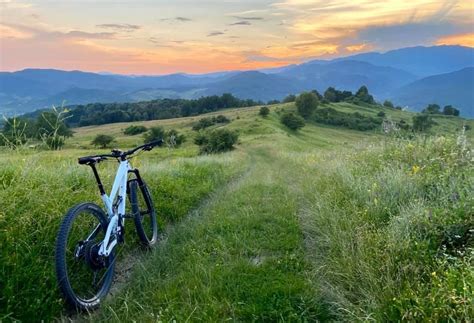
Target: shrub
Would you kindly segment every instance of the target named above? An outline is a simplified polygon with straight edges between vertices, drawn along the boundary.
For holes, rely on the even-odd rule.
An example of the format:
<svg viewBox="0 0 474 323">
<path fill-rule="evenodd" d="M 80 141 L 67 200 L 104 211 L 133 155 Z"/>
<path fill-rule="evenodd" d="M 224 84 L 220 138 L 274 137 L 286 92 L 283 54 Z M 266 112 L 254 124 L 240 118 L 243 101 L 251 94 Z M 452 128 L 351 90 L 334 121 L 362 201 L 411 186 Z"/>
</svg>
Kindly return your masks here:
<svg viewBox="0 0 474 323">
<path fill-rule="evenodd" d="M 294 131 L 296 131 L 305 126 L 305 122 L 303 118 L 297 115 L 296 115 L 292 112 L 287 112 L 282 115 L 280 120 L 283 125 Z"/>
<path fill-rule="evenodd" d="M 259 113 L 260 116 L 264 117 L 268 116 L 270 111 L 268 107 L 264 106 L 260 108 Z"/>
<path fill-rule="evenodd" d="M 132 136 L 146 132 L 148 129 L 147 127 L 140 125 L 132 125 L 128 127 L 122 132 L 126 135 Z"/>
<path fill-rule="evenodd" d="M 204 133 L 199 134 L 195 139 L 195 143 L 200 146 L 201 153 L 215 153 L 224 152 L 232 150 L 237 142 L 238 138 L 238 134 L 236 132 L 226 129 L 216 129 L 216 130 L 202 134 Z"/>
<path fill-rule="evenodd" d="M 193 130 L 198 131 L 212 126 L 216 124 L 224 124 L 229 123 L 232 121 L 223 115 L 217 115 L 219 116 L 201 118 L 192 128 Z"/>
<path fill-rule="evenodd" d="M 165 137 L 165 132 L 163 128 L 159 126 L 155 127 L 151 127 L 145 134 L 144 132 L 144 142 L 146 143 L 151 142 L 157 140 L 164 139 Z"/>
<path fill-rule="evenodd" d="M 393 109 L 394 107 L 393 103 L 391 101 L 387 100 L 385 100 L 383 104 L 384 107 L 391 108 Z"/>
<path fill-rule="evenodd" d="M 429 104 L 422 112 L 422 113 L 433 114 L 439 114 L 441 113 L 440 110 L 441 109 L 439 105 L 437 104 Z"/>
<path fill-rule="evenodd" d="M 179 147 L 180 145 L 186 141 L 186 137 L 182 134 L 180 134 L 177 130 L 173 129 L 169 130 L 165 133 L 165 141 L 169 147 Z"/>
<path fill-rule="evenodd" d="M 297 97 L 296 101 L 296 105 L 298 113 L 304 118 L 309 118 L 316 109 L 318 105 L 319 101 L 317 96 L 314 93 L 310 92 L 303 92 Z"/>
<path fill-rule="evenodd" d="M 382 118 L 386 116 L 386 113 L 383 111 L 379 111 L 381 112 L 378 112 L 377 116 L 379 117 L 383 117 Z"/>
<path fill-rule="evenodd" d="M 358 112 L 352 113 L 347 113 L 336 110 L 332 108 L 324 108 L 322 109 L 318 109 L 314 114 L 314 119 L 316 122 L 335 126 L 340 126 L 352 129 L 364 131 L 371 130 L 378 128 L 382 123 L 382 119 L 366 116 Z"/>
<path fill-rule="evenodd" d="M 418 114 L 413 117 L 413 128 L 415 131 L 422 132 L 428 131 L 432 126 L 436 124 L 428 114 Z"/>
<path fill-rule="evenodd" d="M 103 134 L 98 134 L 93 140 L 91 143 L 92 145 L 97 146 L 101 148 L 105 148 L 113 142 L 115 141 L 115 138 L 109 135 Z"/>
</svg>

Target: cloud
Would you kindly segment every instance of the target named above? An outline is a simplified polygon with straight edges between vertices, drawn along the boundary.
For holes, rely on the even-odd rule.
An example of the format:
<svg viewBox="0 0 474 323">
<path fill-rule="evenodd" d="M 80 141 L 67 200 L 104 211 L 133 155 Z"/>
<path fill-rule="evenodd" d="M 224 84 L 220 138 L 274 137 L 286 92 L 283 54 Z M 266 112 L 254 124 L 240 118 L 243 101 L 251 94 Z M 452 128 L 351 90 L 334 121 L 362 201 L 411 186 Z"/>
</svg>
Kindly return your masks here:
<svg viewBox="0 0 474 323">
<path fill-rule="evenodd" d="M 260 21 L 265 19 L 262 17 L 255 17 L 239 16 L 232 16 L 235 18 L 241 20 L 256 21 Z"/>
<path fill-rule="evenodd" d="M 358 31 L 356 37 L 360 42 L 364 43 L 375 44 L 378 48 L 391 49 L 402 47 L 431 44 L 441 37 L 466 31 L 469 26 L 462 26 L 447 22 L 421 22 L 417 23 L 398 24 L 385 26 L 371 26 Z"/>
<path fill-rule="evenodd" d="M 96 25 L 96 27 L 106 29 L 110 29 L 118 31 L 132 32 L 133 31 L 141 29 L 141 26 L 132 24 L 98 24 L 100 25 Z"/>
<path fill-rule="evenodd" d="M 181 17 L 179 16 L 174 19 L 181 22 L 187 22 L 192 21 L 192 19 L 185 17 Z"/>
<path fill-rule="evenodd" d="M 168 18 L 164 18 L 159 20 L 164 22 L 166 21 L 175 22 L 177 22 L 181 23 L 188 22 L 194 21 L 190 18 L 181 16 L 176 16 L 178 17 Z"/>
<path fill-rule="evenodd" d="M 449 35 L 442 37 L 435 42 L 438 45 L 459 45 L 471 47 L 474 47 L 474 33 L 463 33 L 461 34 L 457 34 Z"/>
<path fill-rule="evenodd" d="M 239 21 L 234 23 L 228 24 L 231 26 L 236 26 L 241 25 L 246 26 L 253 25 L 248 21 Z"/>
<path fill-rule="evenodd" d="M 208 37 L 212 37 L 222 35 L 226 34 L 225 33 L 221 31 L 212 31 L 214 32 L 210 32 L 207 36 Z"/>
</svg>

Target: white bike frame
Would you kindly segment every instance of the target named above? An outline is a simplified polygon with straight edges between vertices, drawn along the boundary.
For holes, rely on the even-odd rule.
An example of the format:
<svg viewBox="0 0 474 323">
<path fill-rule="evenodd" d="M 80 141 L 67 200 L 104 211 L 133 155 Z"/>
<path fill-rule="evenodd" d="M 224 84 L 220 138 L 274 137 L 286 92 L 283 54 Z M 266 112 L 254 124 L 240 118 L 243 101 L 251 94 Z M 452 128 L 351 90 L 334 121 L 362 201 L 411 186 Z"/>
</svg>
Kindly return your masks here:
<svg viewBox="0 0 474 323">
<path fill-rule="evenodd" d="M 126 205 L 127 190 L 128 174 L 131 167 L 128 160 L 121 160 L 116 174 L 110 195 L 104 193 L 100 194 L 109 218 L 109 222 L 104 239 L 101 244 L 98 255 L 108 257 L 118 243 L 117 239 L 117 235 L 120 234 L 119 229 L 124 226 Z M 120 219 L 123 222 L 119 225 Z M 111 242 L 111 236 L 113 239 Z"/>
</svg>

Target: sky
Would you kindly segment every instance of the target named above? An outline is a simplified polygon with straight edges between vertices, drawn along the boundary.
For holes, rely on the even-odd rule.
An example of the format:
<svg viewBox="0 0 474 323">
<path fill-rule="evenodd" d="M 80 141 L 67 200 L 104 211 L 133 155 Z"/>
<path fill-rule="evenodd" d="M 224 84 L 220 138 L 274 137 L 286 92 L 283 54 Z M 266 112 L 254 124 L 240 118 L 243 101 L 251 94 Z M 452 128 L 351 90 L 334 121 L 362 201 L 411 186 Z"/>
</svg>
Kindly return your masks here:
<svg viewBox="0 0 474 323">
<path fill-rule="evenodd" d="M 411 0 L 407 1 L 337 0 L 195 0 L 132 0 L 110 1 L 75 0 L 53 1 L 42 0 L 32 1 L 0 0 L 0 71 L 13 71 L 29 68 L 49 68 L 142 75 L 180 73 L 203 73 L 227 70 L 244 70 L 269 68 L 304 62 L 311 59 L 336 57 L 371 51 L 384 52 L 393 49 L 412 46 L 453 45 L 474 46 L 474 0 L 451 1 Z"/>
</svg>

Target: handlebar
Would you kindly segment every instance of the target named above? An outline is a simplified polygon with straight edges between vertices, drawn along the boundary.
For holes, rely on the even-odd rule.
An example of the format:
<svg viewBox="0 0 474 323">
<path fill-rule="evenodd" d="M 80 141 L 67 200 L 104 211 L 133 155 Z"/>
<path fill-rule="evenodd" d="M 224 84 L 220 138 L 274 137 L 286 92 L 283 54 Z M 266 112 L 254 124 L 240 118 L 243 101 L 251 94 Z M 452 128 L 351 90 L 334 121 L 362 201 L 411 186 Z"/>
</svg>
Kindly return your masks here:
<svg viewBox="0 0 474 323">
<path fill-rule="evenodd" d="M 121 160 L 125 160 L 129 156 L 133 155 L 136 152 L 140 150 L 149 151 L 155 147 L 163 145 L 164 141 L 163 139 L 159 139 L 145 144 L 124 152 L 119 150 L 112 150 L 112 154 L 95 155 L 91 156 L 82 157 L 78 159 L 78 163 L 82 165 L 86 164 L 87 165 L 95 164 L 108 159 L 109 158 L 116 158 Z"/>
</svg>

